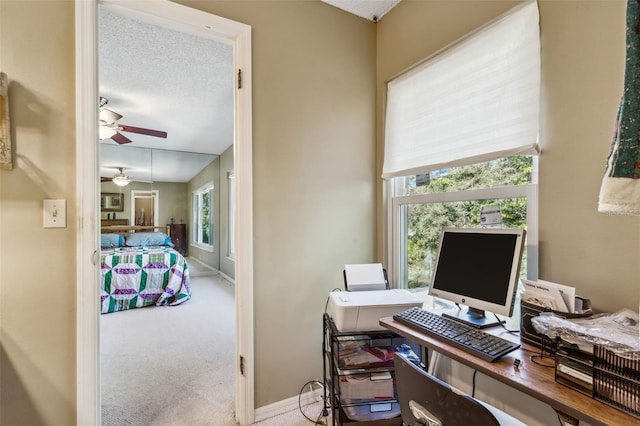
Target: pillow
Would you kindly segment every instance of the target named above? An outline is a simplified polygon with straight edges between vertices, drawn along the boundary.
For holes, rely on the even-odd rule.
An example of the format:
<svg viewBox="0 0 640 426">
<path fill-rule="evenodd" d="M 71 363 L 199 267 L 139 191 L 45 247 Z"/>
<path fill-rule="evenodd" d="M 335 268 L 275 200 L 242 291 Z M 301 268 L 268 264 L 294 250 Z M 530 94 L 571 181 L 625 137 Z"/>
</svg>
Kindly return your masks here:
<svg viewBox="0 0 640 426">
<path fill-rule="evenodd" d="M 119 234 L 101 234 L 101 247 L 108 248 L 116 248 L 124 246 L 124 236 Z"/>
<path fill-rule="evenodd" d="M 170 237 L 164 233 L 160 232 L 136 232 L 127 235 L 125 245 L 130 247 L 151 246 L 168 246 L 173 247 Z"/>
</svg>

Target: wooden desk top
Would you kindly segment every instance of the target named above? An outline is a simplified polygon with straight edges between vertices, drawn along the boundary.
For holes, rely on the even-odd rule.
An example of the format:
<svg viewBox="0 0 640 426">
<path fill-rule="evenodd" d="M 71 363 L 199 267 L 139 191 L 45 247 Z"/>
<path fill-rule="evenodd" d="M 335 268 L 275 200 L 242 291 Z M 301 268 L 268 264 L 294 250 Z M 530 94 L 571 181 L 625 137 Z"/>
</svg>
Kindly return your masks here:
<svg viewBox="0 0 640 426">
<path fill-rule="evenodd" d="M 539 365 L 531 360 L 531 355 L 540 354 L 540 349 L 524 343 L 521 348 L 493 362 L 485 361 L 453 346 L 448 345 L 439 340 L 430 337 L 416 330 L 394 321 L 392 317 L 379 319 L 380 325 L 424 346 L 431 348 L 449 358 L 453 359 L 547 404 L 558 411 L 589 423 L 594 426 L 599 425 L 640 425 L 640 420 L 622 411 L 605 404 L 579 392 L 555 382 L 555 369 Z M 500 329 L 495 334 L 508 339 L 517 341 L 518 337 Z M 516 369 L 513 362 L 518 358 L 521 362 L 520 367 Z"/>
</svg>

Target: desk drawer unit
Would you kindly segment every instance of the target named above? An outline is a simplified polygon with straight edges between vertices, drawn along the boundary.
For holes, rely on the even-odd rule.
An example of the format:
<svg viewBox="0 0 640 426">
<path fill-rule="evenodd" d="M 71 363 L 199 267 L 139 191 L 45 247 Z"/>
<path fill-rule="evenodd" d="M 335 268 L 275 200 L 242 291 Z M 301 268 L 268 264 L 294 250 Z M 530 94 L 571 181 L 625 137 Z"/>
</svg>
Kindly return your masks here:
<svg viewBox="0 0 640 426">
<path fill-rule="evenodd" d="M 555 381 L 560 383 L 606 404 L 630 414 L 635 417 L 640 418 L 640 358 L 636 352 L 630 352 L 628 356 L 620 355 L 600 345 L 594 345 L 591 353 L 577 349 L 558 341 L 556 353 L 556 366 Z"/>
<path fill-rule="evenodd" d="M 594 398 L 607 404 L 625 411 L 634 416 L 640 418 L 640 359 L 636 357 L 636 359 L 624 357 L 613 352 L 602 346 L 596 345 L 594 348 L 594 363 L 593 376 Z"/>
</svg>

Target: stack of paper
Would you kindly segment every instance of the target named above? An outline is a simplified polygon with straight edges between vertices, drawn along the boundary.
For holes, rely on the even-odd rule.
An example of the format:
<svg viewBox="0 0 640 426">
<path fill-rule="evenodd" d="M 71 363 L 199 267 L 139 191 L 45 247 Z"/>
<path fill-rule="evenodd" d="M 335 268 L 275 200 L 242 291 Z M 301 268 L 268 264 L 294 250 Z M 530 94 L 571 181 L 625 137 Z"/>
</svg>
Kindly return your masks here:
<svg viewBox="0 0 640 426">
<path fill-rule="evenodd" d="M 345 264 L 345 274 L 347 289 L 349 291 L 361 291 L 382 290 L 386 290 L 386 282 L 383 269 L 382 264 L 378 263 L 374 263 L 370 264 Z"/>
<path fill-rule="evenodd" d="M 521 297 L 522 301 L 551 309 L 558 312 L 577 313 L 582 313 L 582 306 L 579 302 L 578 310 L 576 310 L 576 298 L 580 301 L 584 299 L 575 296 L 575 288 L 568 286 L 542 280 L 534 281 L 522 279 L 522 282 L 525 290 Z"/>
</svg>

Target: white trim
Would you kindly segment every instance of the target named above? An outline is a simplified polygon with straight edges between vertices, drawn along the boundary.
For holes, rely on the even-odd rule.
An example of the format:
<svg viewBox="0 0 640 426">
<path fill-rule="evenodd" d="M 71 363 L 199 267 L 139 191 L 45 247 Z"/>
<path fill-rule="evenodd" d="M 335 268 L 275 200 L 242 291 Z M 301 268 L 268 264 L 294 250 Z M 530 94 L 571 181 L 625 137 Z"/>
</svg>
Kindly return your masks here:
<svg viewBox="0 0 640 426">
<path fill-rule="evenodd" d="M 398 286 L 404 277 L 400 277 L 400 266 L 404 261 L 399 258 L 401 254 L 399 236 L 402 231 L 400 209 L 402 205 L 432 203 L 441 203 L 461 201 L 470 201 L 483 199 L 508 198 L 527 198 L 527 236 L 526 240 L 527 254 L 527 278 L 537 280 L 539 271 L 538 265 L 539 259 L 538 191 L 537 176 L 534 176 L 533 184 L 525 185 L 509 186 L 494 188 L 437 193 L 417 194 L 394 197 L 392 193 L 388 198 L 388 202 L 391 206 L 391 227 L 387 249 L 390 253 L 391 275 Z M 393 186 L 393 179 L 389 179 L 389 187 Z M 537 170 L 537 163 L 534 163 L 534 174 Z M 533 162 L 537 161 L 535 156 Z M 396 188 L 391 188 L 392 192 Z"/>
<path fill-rule="evenodd" d="M 189 257 L 186 259 L 190 265 L 191 264 L 197 263 L 201 265 L 205 270 L 204 272 L 195 272 L 191 269 L 190 276 L 193 277 L 219 275 L 226 279 L 226 276 L 217 269 L 210 266 L 206 264 L 200 260 L 194 257 Z"/>
<path fill-rule="evenodd" d="M 291 397 L 256 409 L 255 416 L 255 422 L 263 421 L 279 415 L 299 410 L 300 407 L 304 407 L 314 403 L 319 402 L 316 395 L 313 394 L 316 392 L 306 392 L 300 396 Z M 319 391 L 323 389 L 321 387 Z"/>
<path fill-rule="evenodd" d="M 208 245 L 200 243 L 195 242 L 191 242 L 190 245 L 190 247 L 192 247 L 205 251 L 213 253 L 214 251 L 214 246 L 212 245 Z"/>
<path fill-rule="evenodd" d="M 87 286 L 86 282 L 98 282 L 98 267 L 90 262 L 97 249 L 98 185 L 98 140 L 97 117 L 98 91 L 97 0 L 75 1 L 76 27 L 76 178 L 78 207 L 77 270 L 77 425 L 100 425 L 99 370 L 99 286 Z M 236 355 L 244 357 L 245 375 L 236 374 L 236 419 L 241 426 L 254 423 L 254 406 L 253 253 L 253 206 L 251 68 L 251 27 L 243 24 L 164 0 L 139 2 L 102 1 L 104 5 L 151 19 L 156 19 L 199 32 L 208 31 L 211 36 L 222 37 L 234 45 L 234 68 L 243 70 L 243 88 L 234 92 L 235 110 L 234 161 L 236 173 L 237 214 L 236 313 Z M 94 140 L 95 144 L 87 143 Z"/>
<path fill-rule="evenodd" d="M 76 255 L 76 296 L 77 300 L 76 329 L 76 425 L 87 426 L 99 425 L 101 416 L 99 393 L 98 371 L 99 351 L 98 332 L 100 311 L 98 285 L 90 286 L 85 283 L 98 283 L 97 255 L 98 215 L 99 192 L 98 183 L 98 145 L 84 142 L 98 139 L 97 116 L 98 93 L 96 76 L 97 62 L 97 16 L 95 4 L 91 2 L 77 1 L 75 5 L 76 61 L 76 177 L 77 218 Z"/>
<path fill-rule="evenodd" d="M 228 195 L 227 203 L 228 207 L 227 216 L 227 228 L 228 232 L 227 239 L 227 259 L 231 261 L 235 262 L 235 220 L 236 212 L 235 214 L 236 206 L 235 179 L 235 174 L 233 168 L 227 172 L 227 187 Z"/>
<path fill-rule="evenodd" d="M 155 226 L 159 225 L 159 190 L 132 190 L 130 194 L 130 209 L 131 225 L 136 225 L 136 210 L 135 212 L 136 205 L 135 200 L 138 198 L 153 198 L 154 204 L 154 210 L 153 225 Z"/>
<path fill-rule="evenodd" d="M 234 279 L 230 277 L 224 273 L 220 271 L 219 270 L 219 275 L 225 279 L 225 280 L 229 282 L 235 286 L 235 279 Z"/>
<path fill-rule="evenodd" d="M 241 31 L 236 27 L 234 58 L 236 70 L 241 69 L 243 74 L 242 80 L 243 88 L 234 91 L 235 110 L 234 164 L 236 191 L 236 261 L 235 265 L 236 299 L 236 359 L 244 357 L 245 374 L 236 376 L 236 419 L 241 426 L 254 424 L 255 409 L 254 382 L 255 377 L 254 362 L 254 297 L 253 210 L 253 162 L 252 139 L 252 72 L 251 49 L 251 26 L 244 26 Z"/>
<path fill-rule="evenodd" d="M 209 202 L 209 206 L 208 207 L 212 216 L 214 215 L 214 182 L 212 180 L 192 191 L 191 196 L 191 225 L 192 230 L 190 238 L 191 242 L 191 246 L 210 252 L 214 252 L 214 220 L 210 220 L 208 232 L 210 233 L 210 243 L 201 242 L 202 236 L 200 233 L 202 226 L 203 196 L 206 193 L 210 193 Z"/>
</svg>

